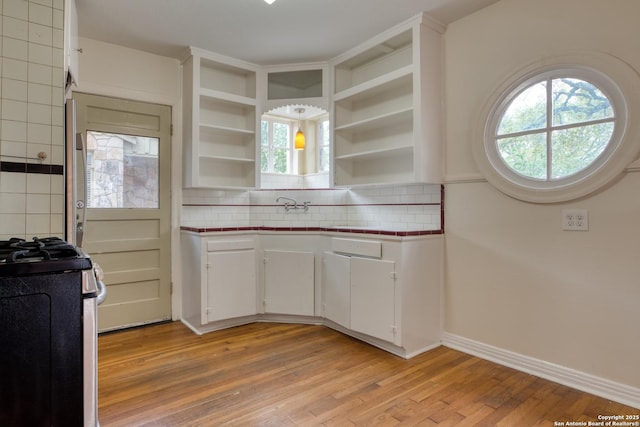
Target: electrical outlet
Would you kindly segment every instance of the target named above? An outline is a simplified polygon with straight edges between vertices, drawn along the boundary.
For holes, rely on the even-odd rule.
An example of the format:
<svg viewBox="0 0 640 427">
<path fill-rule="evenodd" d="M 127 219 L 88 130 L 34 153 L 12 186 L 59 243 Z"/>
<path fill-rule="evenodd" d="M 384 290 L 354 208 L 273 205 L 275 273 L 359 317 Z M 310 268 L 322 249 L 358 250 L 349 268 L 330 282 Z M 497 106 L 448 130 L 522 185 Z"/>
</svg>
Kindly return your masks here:
<svg viewBox="0 0 640 427">
<path fill-rule="evenodd" d="M 588 211 L 585 209 L 567 209 L 562 211 L 562 229 L 569 231 L 588 231 L 589 228 L 588 223 Z"/>
</svg>

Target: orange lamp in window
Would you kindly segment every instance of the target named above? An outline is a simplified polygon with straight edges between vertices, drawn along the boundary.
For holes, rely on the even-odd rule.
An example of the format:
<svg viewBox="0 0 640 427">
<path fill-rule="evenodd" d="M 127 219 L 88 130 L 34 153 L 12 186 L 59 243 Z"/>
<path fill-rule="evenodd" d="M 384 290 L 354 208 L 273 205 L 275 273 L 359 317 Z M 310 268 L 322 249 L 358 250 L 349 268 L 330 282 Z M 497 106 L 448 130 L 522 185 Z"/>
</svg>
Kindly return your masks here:
<svg viewBox="0 0 640 427">
<path fill-rule="evenodd" d="M 301 131 L 300 126 L 300 115 L 306 110 L 303 108 L 296 108 L 294 111 L 298 113 L 299 117 L 298 124 L 298 129 L 295 135 L 294 144 L 294 148 L 297 150 L 303 150 L 305 149 L 306 141 L 304 133 Z"/>
</svg>

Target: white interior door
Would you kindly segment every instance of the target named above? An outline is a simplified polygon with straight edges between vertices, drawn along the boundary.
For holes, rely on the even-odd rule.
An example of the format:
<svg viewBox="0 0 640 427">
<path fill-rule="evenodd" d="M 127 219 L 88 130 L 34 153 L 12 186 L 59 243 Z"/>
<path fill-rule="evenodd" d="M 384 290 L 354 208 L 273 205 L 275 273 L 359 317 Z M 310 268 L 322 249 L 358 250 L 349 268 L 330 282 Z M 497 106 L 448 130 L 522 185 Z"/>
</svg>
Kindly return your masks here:
<svg viewBox="0 0 640 427">
<path fill-rule="evenodd" d="M 87 192 L 83 247 L 104 270 L 108 293 L 105 301 L 99 308 L 99 330 L 107 330 L 171 319 L 170 178 L 171 109 L 167 106 L 76 93 L 76 131 L 82 135 L 87 149 L 87 171 L 86 182 Z"/>
</svg>

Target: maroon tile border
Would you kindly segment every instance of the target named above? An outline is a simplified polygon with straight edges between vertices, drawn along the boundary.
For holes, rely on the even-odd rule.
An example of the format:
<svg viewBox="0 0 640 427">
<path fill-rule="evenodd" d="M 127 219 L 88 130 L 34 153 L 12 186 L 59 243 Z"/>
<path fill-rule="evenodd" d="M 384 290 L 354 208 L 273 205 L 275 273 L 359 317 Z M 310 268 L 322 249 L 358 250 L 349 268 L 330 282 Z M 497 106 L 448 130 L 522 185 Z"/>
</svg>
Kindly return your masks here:
<svg viewBox="0 0 640 427">
<path fill-rule="evenodd" d="M 244 231 L 265 231 L 288 232 L 335 232 L 378 235 L 395 236 L 401 237 L 408 236 L 415 236 L 443 234 L 443 230 L 424 230 L 402 231 L 378 230 L 372 229 L 352 228 L 342 227 L 338 228 L 332 227 L 270 227 L 266 226 L 242 227 L 195 227 L 181 226 L 180 229 L 184 231 L 188 231 L 200 233 L 215 232 Z"/>
<path fill-rule="evenodd" d="M 38 164 L 28 163 L 12 162 L 0 161 L 0 171 L 4 172 L 27 173 L 41 174 L 58 175 L 63 175 L 64 169 L 62 165 L 56 165 Z"/>
<path fill-rule="evenodd" d="M 382 206 L 407 205 L 440 205 L 441 213 L 441 226 L 439 230 L 424 230 L 398 231 L 341 227 L 270 227 L 266 226 L 242 227 L 203 227 L 205 228 L 181 226 L 181 230 L 201 233 L 212 232 L 239 231 L 265 231 L 298 232 L 336 232 L 377 235 L 396 236 L 400 237 L 444 234 L 445 226 L 444 213 L 445 197 L 445 186 L 441 184 L 441 198 L 440 203 L 394 203 L 372 204 L 350 204 L 328 205 L 313 205 L 316 206 Z M 209 204 L 184 204 L 181 206 L 236 206 L 241 207 L 264 206 L 282 206 L 280 205 L 231 205 Z"/>
</svg>

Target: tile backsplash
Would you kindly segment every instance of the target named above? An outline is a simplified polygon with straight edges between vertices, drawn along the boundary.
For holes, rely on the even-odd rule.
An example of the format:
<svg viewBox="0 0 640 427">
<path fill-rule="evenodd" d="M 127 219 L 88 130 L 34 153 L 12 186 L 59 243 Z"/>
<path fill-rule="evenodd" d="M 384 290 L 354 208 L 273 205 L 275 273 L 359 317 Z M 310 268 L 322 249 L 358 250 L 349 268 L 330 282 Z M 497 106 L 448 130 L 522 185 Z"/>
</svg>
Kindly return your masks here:
<svg viewBox="0 0 640 427">
<path fill-rule="evenodd" d="M 62 174 L 64 159 L 64 100 L 63 43 L 64 0 L 0 0 L 0 99 L 0 239 L 52 235 L 62 236 L 64 232 L 64 183 Z M 39 152 L 46 153 L 46 160 L 38 160 Z"/>
<path fill-rule="evenodd" d="M 442 226 L 442 185 L 416 184 L 408 184 L 347 189 L 281 190 L 230 191 L 198 189 L 187 189 L 183 191 L 182 217 L 181 226 L 200 228 L 239 227 L 328 227 L 339 226 L 400 231 L 440 230 Z M 299 205 L 309 201 L 309 209 L 285 209 L 283 200 L 276 202 L 277 198 L 282 196 L 296 200 Z"/>
</svg>

